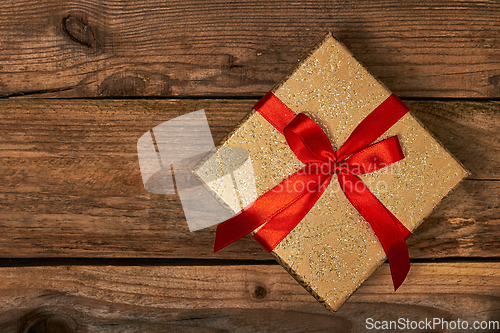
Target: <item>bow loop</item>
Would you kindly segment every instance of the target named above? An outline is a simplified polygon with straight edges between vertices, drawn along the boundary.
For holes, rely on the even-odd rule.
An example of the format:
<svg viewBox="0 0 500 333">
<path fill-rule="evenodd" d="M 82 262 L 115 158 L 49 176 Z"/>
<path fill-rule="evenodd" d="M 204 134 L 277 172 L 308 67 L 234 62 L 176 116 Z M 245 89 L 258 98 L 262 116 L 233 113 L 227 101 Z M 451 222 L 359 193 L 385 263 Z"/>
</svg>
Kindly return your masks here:
<svg viewBox="0 0 500 333">
<path fill-rule="evenodd" d="M 305 114 L 302 113 L 295 116 L 295 117 L 284 129 L 284 134 L 288 144 L 296 156 L 305 164 L 326 163 L 336 160 L 335 153 L 327 136 L 316 123 Z"/>
<path fill-rule="evenodd" d="M 407 113 L 408 109 L 407 106 L 395 95 L 393 94 L 383 102 L 360 122 L 345 142 L 337 151 L 337 156 L 339 160 L 342 160 L 349 156 L 358 152 L 372 143 L 392 126 Z"/>
<path fill-rule="evenodd" d="M 349 173 L 356 175 L 360 175 L 373 172 L 385 167 L 404 158 L 401 146 L 397 136 L 393 136 L 389 138 L 371 145 L 345 159 L 345 163 L 349 166 Z"/>
</svg>

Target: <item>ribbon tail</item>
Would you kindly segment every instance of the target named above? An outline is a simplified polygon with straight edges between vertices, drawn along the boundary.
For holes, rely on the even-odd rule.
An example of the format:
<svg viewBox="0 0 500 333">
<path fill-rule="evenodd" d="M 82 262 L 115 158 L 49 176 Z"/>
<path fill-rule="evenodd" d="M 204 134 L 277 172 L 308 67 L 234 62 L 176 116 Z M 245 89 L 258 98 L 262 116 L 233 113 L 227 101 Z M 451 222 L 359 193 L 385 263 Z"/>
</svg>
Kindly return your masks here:
<svg viewBox="0 0 500 333">
<path fill-rule="evenodd" d="M 214 245 L 214 252 L 215 252 L 250 233 L 254 230 L 271 220 L 280 213 L 285 210 L 290 209 L 290 212 L 297 208 L 290 207 L 303 197 L 308 195 L 310 187 L 314 188 L 314 184 L 322 183 L 325 178 L 318 174 L 311 174 L 307 173 L 310 168 L 304 167 L 293 174 L 255 200 L 252 204 L 244 208 L 241 212 L 217 226 L 216 237 Z M 295 222 L 291 220 L 285 223 L 293 223 L 297 224 L 300 220 Z M 310 184 L 312 182 L 313 186 L 307 186 L 304 184 Z"/>
<path fill-rule="evenodd" d="M 348 199 L 362 216 L 369 222 L 380 242 L 388 258 L 393 282 L 396 291 L 407 276 L 410 266 L 408 251 L 405 240 L 409 236 L 409 232 L 404 226 L 369 190 L 358 176 L 350 174 L 340 174 L 338 178 L 342 189 Z"/>
<path fill-rule="evenodd" d="M 261 225 L 266 223 L 266 221 L 253 218 L 254 212 L 247 210 L 243 209 L 240 213 L 225 221 L 217 226 L 215 242 L 214 243 L 214 253 L 220 250 L 226 246 L 250 233 Z"/>
<path fill-rule="evenodd" d="M 331 177 L 328 175 L 318 175 L 318 177 L 322 177 L 324 179 L 319 178 L 317 182 L 315 179 L 308 180 L 307 185 L 311 190 L 311 191 L 297 200 L 294 205 L 289 206 L 281 211 L 271 219 L 261 228 L 257 232 L 253 237 L 267 252 L 272 251 L 297 225 L 305 216 L 319 199 L 329 184 Z"/>
<path fill-rule="evenodd" d="M 411 232 L 391 213 L 385 206 L 383 206 L 384 208 L 391 217 L 393 221 L 398 228 L 402 236 L 405 241 L 411 236 Z"/>
</svg>

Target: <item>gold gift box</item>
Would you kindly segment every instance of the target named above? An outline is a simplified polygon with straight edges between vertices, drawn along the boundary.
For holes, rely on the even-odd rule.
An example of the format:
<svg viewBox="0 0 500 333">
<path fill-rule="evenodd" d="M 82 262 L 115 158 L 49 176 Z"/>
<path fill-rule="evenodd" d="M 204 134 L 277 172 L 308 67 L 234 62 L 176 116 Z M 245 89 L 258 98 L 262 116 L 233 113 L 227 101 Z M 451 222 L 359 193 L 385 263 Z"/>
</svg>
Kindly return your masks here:
<svg viewBox="0 0 500 333">
<path fill-rule="evenodd" d="M 329 186 L 311 210 L 284 240 L 271 252 L 280 264 L 319 301 L 332 311 L 336 311 L 350 296 L 386 259 L 383 249 L 369 224 L 361 216 L 343 194 L 334 176 Z M 329 137 L 334 148 L 340 147 L 359 123 L 392 93 L 368 72 L 338 40 L 329 33 L 286 78 L 272 89 L 272 93 L 295 113 L 306 112 L 323 130 Z M 406 158 L 387 167 L 360 177 L 372 192 L 412 233 L 433 209 L 468 173 L 423 127 L 411 114 L 407 113 L 376 141 L 397 135 Z M 288 146 L 284 137 L 256 111 L 252 110 L 249 114 L 219 145 L 219 149 L 242 148 L 248 153 L 252 165 L 239 170 L 240 177 L 222 177 L 235 169 L 232 161 L 238 157 L 225 158 L 219 153 L 214 154 L 200 165 L 195 172 L 226 206 L 236 212 L 276 185 L 303 166 Z M 236 178 L 238 191 L 230 191 Z"/>
</svg>

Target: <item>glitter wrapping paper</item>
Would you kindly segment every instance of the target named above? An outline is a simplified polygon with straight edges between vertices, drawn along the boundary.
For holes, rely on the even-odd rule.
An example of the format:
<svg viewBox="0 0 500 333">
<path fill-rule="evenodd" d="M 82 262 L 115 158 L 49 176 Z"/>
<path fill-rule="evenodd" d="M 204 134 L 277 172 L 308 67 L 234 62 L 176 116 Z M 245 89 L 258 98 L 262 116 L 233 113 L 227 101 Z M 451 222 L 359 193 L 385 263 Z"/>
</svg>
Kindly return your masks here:
<svg viewBox="0 0 500 333">
<path fill-rule="evenodd" d="M 334 176 L 325 192 L 305 217 L 271 253 L 284 268 L 319 301 L 332 311 L 336 311 L 362 283 L 387 259 L 381 245 L 370 226 L 361 216 L 347 199 Z M 333 147 L 337 150 L 360 122 L 392 93 L 361 66 L 341 43 L 329 33 L 272 92 L 277 97 L 295 113 L 306 112 L 329 137 Z M 360 176 L 373 194 L 412 232 L 434 208 L 468 173 L 422 126 L 411 114 L 407 113 L 376 141 L 397 135 L 405 155 L 404 159 L 375 172 Z M 214 154 L 201 163 L 194 173 L 200 178 L 219 200 L 236 212 L 304 166 L 289 148 L 284 137 L 256 111 L 252 111 L 218 146 L 224 150 L 233 147 L 243 148 L 246 156 L 251 162 L 251 166 L 239 170 L 239 176 L 234 177 L 239 191 L 231 191 L 234 179 L 222 177 L 231 171 L 234 159 L 223 158 L 220 153 Z"/>
</svg>

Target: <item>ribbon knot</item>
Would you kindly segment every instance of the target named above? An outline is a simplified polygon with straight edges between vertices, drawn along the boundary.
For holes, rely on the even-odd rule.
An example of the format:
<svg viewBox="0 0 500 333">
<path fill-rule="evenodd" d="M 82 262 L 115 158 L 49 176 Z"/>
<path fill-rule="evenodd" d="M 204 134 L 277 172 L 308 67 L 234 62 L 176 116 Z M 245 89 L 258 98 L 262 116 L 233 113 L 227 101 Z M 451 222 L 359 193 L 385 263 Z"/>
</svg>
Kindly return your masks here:
<svg viewBox="0 0 500 333">
<path fill-rule="evenodd" d="M 296 115 L 273 94 L 269 93 L 253 107 L 284 135 L 291 150 L 305 166 L 265 193 L 235 216 L 218 225 L 214 247 L 216 251 L 260 227 L 253 237 L 268 251 L 273 250 L 295 227 L 304 217 L 314 205 L 328 186 L 333 175 L 337 175 L 340 187 L 349 201 L 360 214 L 371 226 L 388 257 L 395 289 L 403 282 L 409 270 L 410 264 L 405 241 L 411 233 L 370 191 L 358 176 L 376 171 L 405 158 L 398 139 L 395 135 L 379 142 L 372 143 L 401 118 L 409 109 L 393 94 L 361 121 L 345 142 L 335 151 L 326 135 L 316 123 L 304 113 Z"/>
<path fill-rule="evenodd" d="M 333 161 L 329 161 L 329 163 L 323 163 L 321 166 L 321 171 L 326 174 L 333 175 L 339 175 L 343 173 L 350 173 L 349 166 L 344 162 L 336 163 L 338 162 Z"/>
</svg>

